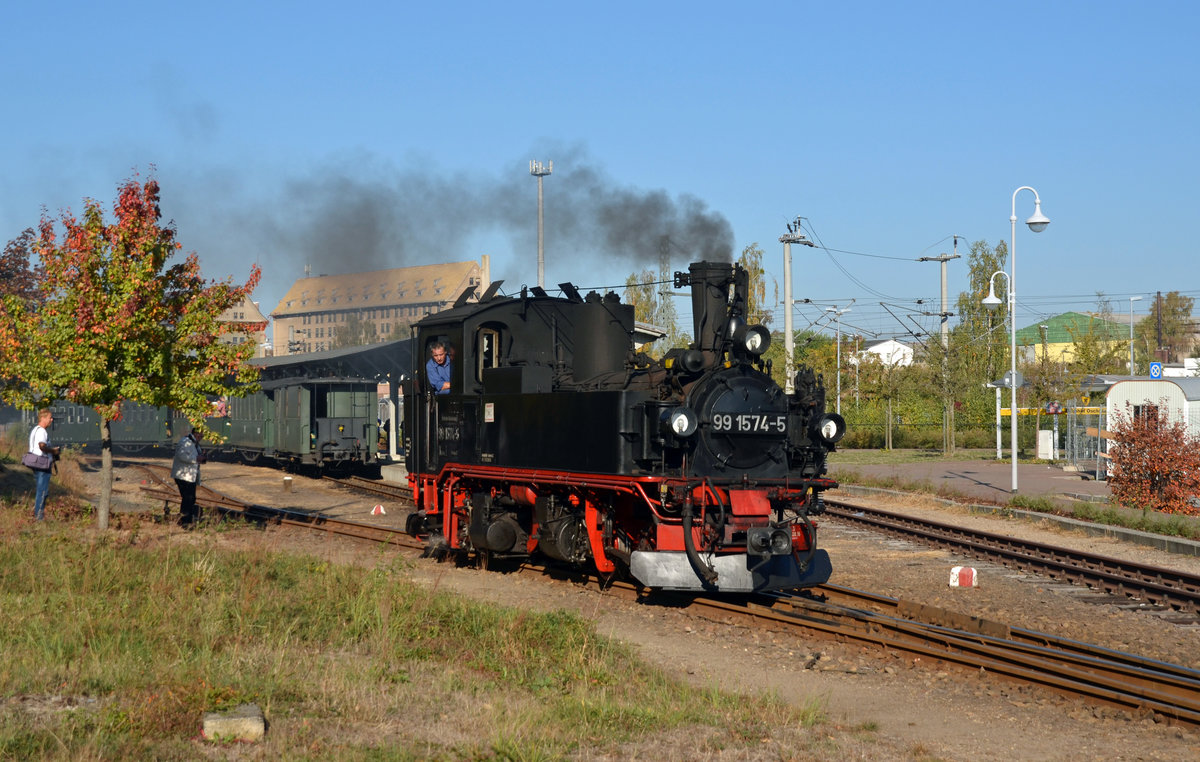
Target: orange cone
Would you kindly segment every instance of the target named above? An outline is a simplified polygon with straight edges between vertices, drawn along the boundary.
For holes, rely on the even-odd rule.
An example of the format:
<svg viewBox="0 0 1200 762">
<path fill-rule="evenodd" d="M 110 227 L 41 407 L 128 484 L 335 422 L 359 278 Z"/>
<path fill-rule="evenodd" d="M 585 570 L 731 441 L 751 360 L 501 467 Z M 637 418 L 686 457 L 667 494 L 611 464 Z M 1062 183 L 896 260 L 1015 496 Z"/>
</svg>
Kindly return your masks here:
<svg viewBox="0 0 1200 762">
<path fill-rule="evenodd" d="M 371 515 L 386 515 L 386 512 L 381 504 L 374 505 Z"/>
</svg>

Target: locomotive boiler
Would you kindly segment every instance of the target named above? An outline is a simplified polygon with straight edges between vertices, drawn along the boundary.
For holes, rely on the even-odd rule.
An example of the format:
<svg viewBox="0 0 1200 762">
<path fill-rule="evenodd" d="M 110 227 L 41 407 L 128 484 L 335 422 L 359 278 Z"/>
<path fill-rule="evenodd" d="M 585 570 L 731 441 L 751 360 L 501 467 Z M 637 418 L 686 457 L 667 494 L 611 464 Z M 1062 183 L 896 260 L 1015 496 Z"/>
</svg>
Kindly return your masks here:
<svg viewBox="0 0 1200 762">
<path fill-rule="evenodd" d="M 820 492 L 837 485 L 826 477 L 826 458 L 846 430 L 841 416 L 826 412 L 822 381 L 806 368 L 795 372 L 795 394 L 788 395 L 771 378 L 764 356 L 771 338 L 764 326 L 747 324 L 748 275 L 739 265 L 701 261 L 675 274 L 675 287 L 691 289 L 694 341 L 687 349 L 673 349 L 657 361 L 633 350 L 634 310 L 613 293 L 581 295 L 571 283 L 560 284 L 564 297 L 522 287 L 519 296 L 499 296 L 499 281 L 473 302 L 466 292 L 451 309 L 427 317 L 415 326 L 414 362 L 405 396 L 407 467 L 418 511 L 409 519 L 409 531 L 483 560 L 542 556 L 609 575 L 625 575 L 650 588 L 742 593 L 809 586 L 826 582 L 832 570 L 827 553 L 818 547 L 814 517 L 824 510 Z M 450 389 L 437 394 L 426 376 L 424 361 L 435 344 L 446 351 L 450 365 Z"/>
</svg>

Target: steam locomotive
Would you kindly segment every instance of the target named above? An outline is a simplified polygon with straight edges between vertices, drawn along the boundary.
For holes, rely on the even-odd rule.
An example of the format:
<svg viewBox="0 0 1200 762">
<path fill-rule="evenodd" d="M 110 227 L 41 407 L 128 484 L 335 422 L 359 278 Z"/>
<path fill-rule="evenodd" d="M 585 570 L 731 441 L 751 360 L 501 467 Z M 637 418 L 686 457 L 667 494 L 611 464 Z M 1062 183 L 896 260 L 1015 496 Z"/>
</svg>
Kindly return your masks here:
<svg viewBox="0 0 1200 762">
<path fill-rule="evenodd" d="M 826 458 L 846 431 L 842 417 L 826 411 L 823 383 L 806 367 L 795 372 L 795 394 L 788 395 L 772 379 L 764 355 L 771 338 L 765 327 L 747 323 L 748 274 L 739 265 L 699 261 L 674 277 L 675 288 L 691 287 L 694 339 L 689 348 L 670 350 L 660 362 L 633 350 L 634 310 L 613 293 L 581 295 L 571 283 L 560 284 L 564 297 L 549 296 L 542 288 L 522 288 L 519 296 L 498 296 L 499 281 L 472 303 L 470 290 L 451 309 L 426 317 L 416 325 L 412 370 L 404 388 L 408 478 L 418 510 L 408 518 L 408 532 L 483 561 L 539 555 L 604 574 L 630 577 L 647 588 L 742 593 L 803 587 L 825 583 L 832 572 L 827 552 L 817 547 L 815 517 L 824 510 L 821 492 L 837 485 L 826 477 Z M 450 389 L 437 394 L 422 364 L 436 344 L 450 357 Z"/>
</svg>

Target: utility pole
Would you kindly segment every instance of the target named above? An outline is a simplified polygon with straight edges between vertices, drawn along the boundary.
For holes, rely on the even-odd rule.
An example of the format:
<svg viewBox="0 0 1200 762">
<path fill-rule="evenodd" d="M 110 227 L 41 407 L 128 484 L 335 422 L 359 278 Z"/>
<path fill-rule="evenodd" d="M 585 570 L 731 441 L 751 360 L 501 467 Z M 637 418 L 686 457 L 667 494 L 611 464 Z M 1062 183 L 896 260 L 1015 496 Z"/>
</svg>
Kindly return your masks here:
<svg viewBox="0 0 1200 762">
<path fill-rule="evenodd" d="M 947 261 L 961 257 L 957 253 L 957 241 L 960 236 L 954 235 L 953 239 L 954 251 L 953 255 L 941 254 L 937 257 L 921 257 L 917 261 L 935 261 L 941 263 L 941 283 L 940 332 L 943 351 L 943 449 L 945 455 L 954 449 L 954 441 L 953 408 L 948 397 L 947 359 L 949 330 L 948 325 L 948 320 L 951 315 L 948 309 Z"/>
<path fill-rule="evenodd" d="M 1162 295 L 1160 290 L 1156 294 L 1155 314 L 1156 312 L 1156 359 L 1161 362 L 1167 362 L 1163 347 L 1162 320 Z"/>
<path fill-rule="evenodd" d="M 780 242 L 784 243 L 784 280 L 785 324 L 784 328 L 785 364 L 785 394 L 790 395 L 794 394 L 794 340 L 791 260 L 791 243 L 815 247 L 814 243 L 808 240 L 801 232 L 801 217 L 797 217 L 794 222 L 787 224 L 788 233 L 779 237 Z"/>
<path fill-rule="evenodd" d="M 553 169 L 553 162 L 549 161 L 545 166 L 542 162 L 530 160 L 530 174 L 537 177 L 538 189 L 538 219 L 537 226 L 538 248 L 537 271 L 537 284 L 540 288 L 544 288 L 544 254 L 543 177 L 551 174 Z"/>
</svg>

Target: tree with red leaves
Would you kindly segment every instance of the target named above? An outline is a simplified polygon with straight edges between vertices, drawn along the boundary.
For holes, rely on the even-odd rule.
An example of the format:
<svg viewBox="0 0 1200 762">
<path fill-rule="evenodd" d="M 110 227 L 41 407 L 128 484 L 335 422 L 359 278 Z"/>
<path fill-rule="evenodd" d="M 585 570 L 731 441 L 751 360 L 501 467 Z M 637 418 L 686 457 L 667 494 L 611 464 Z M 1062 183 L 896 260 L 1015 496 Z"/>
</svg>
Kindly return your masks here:
<svg viewBox="0 0 1200 762">
<path fill-rule="evenodd" d="M 130 401 L 173 408 L 211 436 L 217 435 L 203 426 L 212 396 L 250 391 L 257 379 L 257 370 L 243 362 L 253 353 L 254 343 L 229 344 L 218 342 L 220 333 L 261 331 L 261 325 L 219 323 L 218 316 L 250 294 L 261 276 L 255 265 L 245 285 L 203 280 L 195 252 L 173 265 L 168 262 L 181 247 L 172 224 L 160 225 L 159 184 L 152 178 L 142 183 L 130 178 L 119 187 L 112 225 L 106 223 L 100 203 L 86 198 L 81 220 L 64 211 L 60 219 L 63 234 L 56 232 L 55 221 L 44 214 L 30 249 L 39 257 L 42 276 L 30 295 L 0 294 L 0 378 L 15 378 L 21 383 L 5 385 L 4 399 L 20 406 L 38 406 L 59 398 L 95 408 L 101 418 L 102 486 L 98 509 L 98 527 L 107 529 L 112 487 L 111 422 L 120 418 L 123 403 Z"/>
<path fill-rule="evenodd" d="M 1128 406 L 1124 412 L 1118 412 L 1110 424 L 1113 440 L 1109 452 L 1112 462 L 1109 484 L 1113 496 L 1123 505 L 1168 513 L 1200 515 L 1200 509 L 1190 501 L 1200 495 L 1200 438 L 1189 432 L 1186 423 L 1181 420 L 1172 421 L 1167 403 L 1164 399 L 1158 405 Z"/>
<path fill-rule="evenodd" d="M 30 268 L 31 250 L 35 234 L 33 228 L 27 228 L 16 238 L 7 243 L 0 257 L 0 295 L 9 294 L 22 298 L 30 298 L 34 296 L 35 285 L 41 276 L 40 268 Z"/>
</svg>

